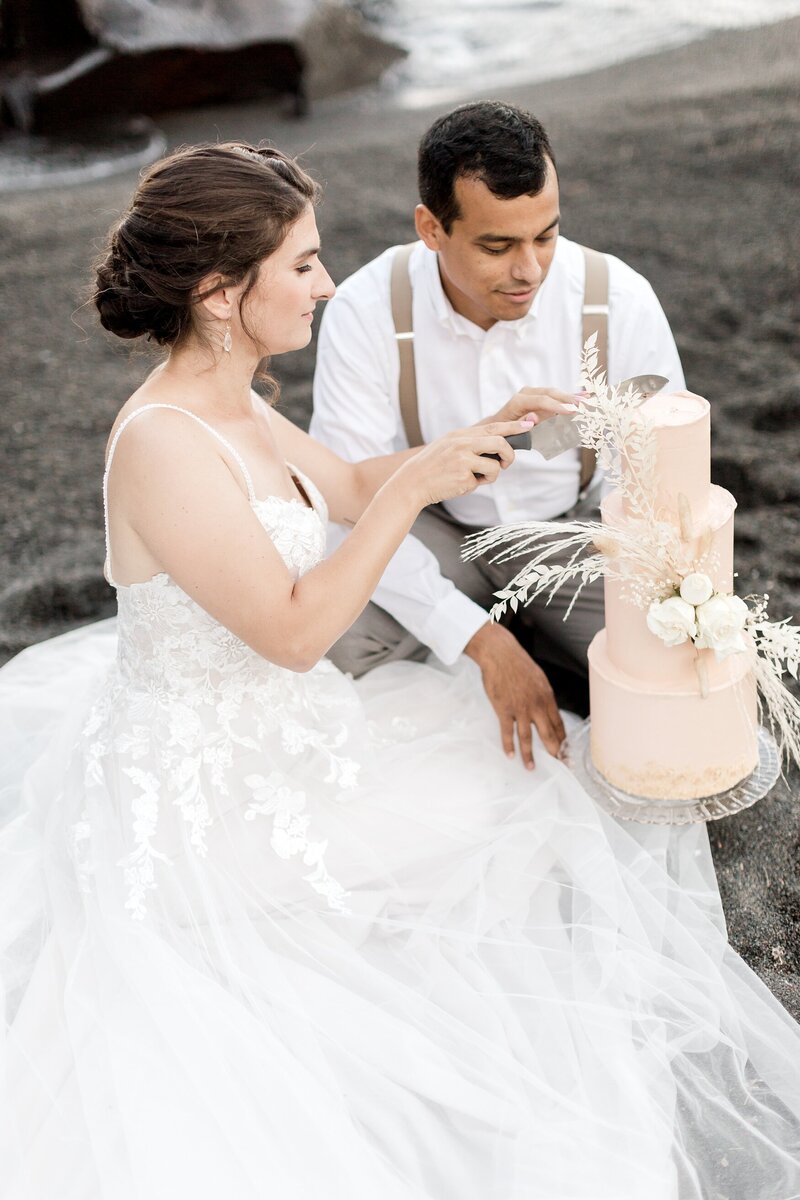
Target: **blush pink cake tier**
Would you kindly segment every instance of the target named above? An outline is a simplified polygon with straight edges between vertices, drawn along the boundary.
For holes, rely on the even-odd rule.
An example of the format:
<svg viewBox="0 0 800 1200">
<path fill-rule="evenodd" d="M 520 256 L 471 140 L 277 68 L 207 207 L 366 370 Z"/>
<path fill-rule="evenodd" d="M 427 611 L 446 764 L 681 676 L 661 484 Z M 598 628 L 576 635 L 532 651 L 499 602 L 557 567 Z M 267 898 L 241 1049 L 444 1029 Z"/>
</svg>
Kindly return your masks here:
<svg viewBox="0 0 800 1200">
<path fill-rule="evenodd" d="M 626 588 L 614 580 L 605 581 L 605 628 L 595 637 L 589 649 L 591 752 L 595 767 L 612 784 L 630 794 L 656 800 L 689 800 L 713 795 L 734 786 L 753 771 L 758 762 L 756 686 L 748 654 L 738 653 L 719 661 L 712 650 L 697 651 L 690 641 L 669 648 L 647 628 L 646 611 L 624 595 Z M 706 399 L 684 392 L 650 397 L 639 409 L 654 427 L 658 517 L 681 530 L 680 509 L 691 517 L 691 535 L 683 544 L 687 561 L 692 563 L 701 548 L 705 556 L 699 568 L 710 577 L 717 591 L 732 592 L 734 497 L 710 483 L 710 407 Z M 602 518 L 610 536 L 632 519 L 620 494 L 612 493 L 602 504 Z M 708 685 L 702 695 L 696 661 L 700 654 Z"/>
</svg>

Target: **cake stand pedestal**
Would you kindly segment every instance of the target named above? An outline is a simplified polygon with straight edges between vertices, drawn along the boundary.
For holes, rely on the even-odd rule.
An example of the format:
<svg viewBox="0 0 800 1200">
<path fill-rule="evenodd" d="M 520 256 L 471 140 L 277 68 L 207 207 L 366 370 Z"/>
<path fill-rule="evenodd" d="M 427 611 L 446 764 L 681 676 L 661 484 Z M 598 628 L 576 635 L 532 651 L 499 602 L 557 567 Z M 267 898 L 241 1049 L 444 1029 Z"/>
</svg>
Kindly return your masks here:
<svg viewBox="0 0 800 1200">
<path fill-rule="evenodd" d="M 750 775 L 728 790 L 712 796 L 688 800 L 653 799 L 631 795 L 607 781 L 597 770 L 592 761 L 590 749 L 590 734 L 591 720 L 587 719 L 569 734 L 562 745 L 559 757 L 570 769 L 587 792 L 605 812 L 619 818 L 648 824 L 677 825 L 711 821 L 733 814 L 751 806 L 771 790 L 780 774 L 780 760 L 777 745 L 770 732 L 762 726 L 758 731 L 758 764 Z"/>
</svg>

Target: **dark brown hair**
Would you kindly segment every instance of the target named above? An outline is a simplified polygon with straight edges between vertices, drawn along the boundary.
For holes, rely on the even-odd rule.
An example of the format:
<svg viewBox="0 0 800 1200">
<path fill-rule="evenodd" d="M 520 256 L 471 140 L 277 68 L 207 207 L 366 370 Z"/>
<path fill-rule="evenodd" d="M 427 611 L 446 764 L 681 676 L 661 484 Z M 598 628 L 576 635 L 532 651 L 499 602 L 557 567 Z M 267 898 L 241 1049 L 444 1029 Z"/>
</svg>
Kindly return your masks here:
<svg viewBox="0 0 800 1200">
<path fill-rule="evenodd" d="M 548 135 L 539 121 L 527 111 L 510 104 L 497 101 L 480 101 L 463 105 L 436 120 L 420 141 L 418 156 L 418 182 L 421 201 L 439 221 L 447 235 L 461 215 L 455 194 L 455 183 L 460 177 L 480 180 L 499 198 L 512 199 L 522 195 L 536 195 L 544 188 L 550 163 L 555 170 L 555 161 Z"/>
<path fill-rule="evenodd" d="M 127 212 L 109 233 L 104 255 L 97 264 L 94 299 L 103 327 L 122 338 L 145 337 L 167 347 L 179 345 L 193 328 L 193 306 L 210 293 L 197 294 L 198 285 L 207 275 L 220 273 L 223 286 L 245 284 L 239 310 L 256 281 L 260 263 L 278 248 L 292 225 L 319 196 L 318 185 L 290 158 L 275 149 L 236 143 L 189 146 L 157 162 L 142 176 Z"/>
</svg>

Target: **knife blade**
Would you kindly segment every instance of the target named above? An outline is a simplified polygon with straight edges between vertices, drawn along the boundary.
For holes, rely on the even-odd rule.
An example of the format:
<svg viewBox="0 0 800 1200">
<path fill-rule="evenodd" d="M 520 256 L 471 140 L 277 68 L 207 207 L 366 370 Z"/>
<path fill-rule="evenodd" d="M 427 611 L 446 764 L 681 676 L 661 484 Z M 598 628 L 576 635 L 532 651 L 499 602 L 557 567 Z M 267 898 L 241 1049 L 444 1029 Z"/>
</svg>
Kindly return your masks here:
<svg viewBox="0 0 800 1200">
<path fill-rule="evenodd" d="M 528 433 L 513 436 L 514 449 L 536 449 L 547 461 L 568 450 L 576 448 L 581 444 L 579 429 L 571 416 L 564 414 L 548 418 L 537 425 Z M 625 391 L 632 387 L 640 393 L 642 401 L 657 393 L 668 383 L 668 378 L 658 375 L 640 375 L 624 380 L 616 386 L 619 391 Z M 523 440 L 527 441 L 527 445 L 522 445 Z"/>
</svg>

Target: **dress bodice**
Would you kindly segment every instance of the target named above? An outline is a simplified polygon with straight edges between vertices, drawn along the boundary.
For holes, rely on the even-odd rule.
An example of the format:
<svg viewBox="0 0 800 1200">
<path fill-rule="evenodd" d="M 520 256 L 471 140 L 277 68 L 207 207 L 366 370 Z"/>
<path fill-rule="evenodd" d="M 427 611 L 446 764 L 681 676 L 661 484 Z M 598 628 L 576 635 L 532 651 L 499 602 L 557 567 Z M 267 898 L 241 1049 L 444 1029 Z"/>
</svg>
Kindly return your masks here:
<svg viewBox="0 0 800 1200">
<path fill-rule="evenodd" d="M 211 616 L 164 572 L 138 583 L 122 585 L 113 581 L 108 523 L 107 481 L 118 439 L 127 424 L 147 408 L 177 408 L 171 405 L 148 405 L 132 413 L 120 426 L 111 445 L 104 483 L 104 498 L 106 510 L 107 573 L 118 594 L 118 666 L 127 684 L 143 683 L 148 689 L 173 694 L 201 690 L 207 698 L 223 679 L 228 680 L 244 671 L 263 679 L 265 674 L 283 671 L 260 656 Z M 277 496 L 256 498 L 250 474 L 239 453 L 218 431 L 187 410 L 179 409 L 209 431 L 231 453 L 242 471 L 251 507 L 295 580 L 318 564 L 324 556 L 326 544 L 327 505 L 317 487 L 291 464 L 287 464 L 311 503 Z"/>
<path fill-rule="evenodd" d="M 203 609 L 164 572 L 147 581 L 126 586 L 118 585 L 118 665 L 129 683 L 137 679 L 173 692 L 194 688 L 204 682 L 206 689 L 216 676 L 227 679 L 243 670 L 260 676 L 282 670 L 261 657 Z M 253 510 L 295 579 L 299 577 L 323 560 L 326 541 L 326 508 L 323 498 L 310 480 L 300 476 L 307 494 L 313 500 L 313 509 L 298 500 L 273 496 L 251 502 Z"/>
</svg>

